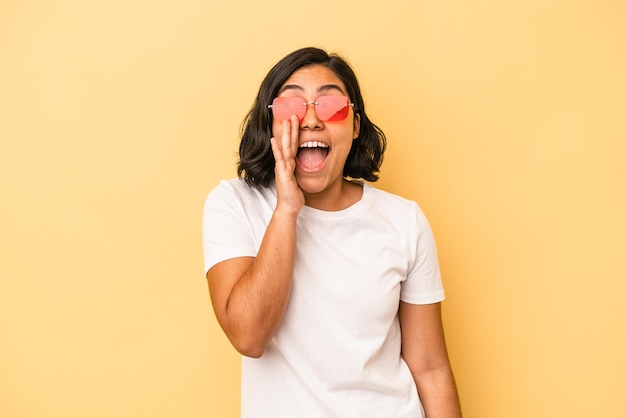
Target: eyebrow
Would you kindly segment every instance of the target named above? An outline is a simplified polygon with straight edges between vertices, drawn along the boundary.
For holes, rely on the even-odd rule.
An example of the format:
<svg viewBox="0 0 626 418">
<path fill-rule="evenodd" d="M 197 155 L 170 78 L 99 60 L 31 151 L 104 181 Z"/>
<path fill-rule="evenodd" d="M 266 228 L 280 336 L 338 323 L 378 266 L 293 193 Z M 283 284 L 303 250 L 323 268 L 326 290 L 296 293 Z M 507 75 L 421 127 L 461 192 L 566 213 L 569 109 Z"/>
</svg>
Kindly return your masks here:
<svg viewBox="0 0 626 418">
<path fill-rule="evenodd" d="M 317 90 L 318 93 L 325 92 L 331 90 L 337 90 L 343 94 L 345 95 L 346 94 L 340 86 L 335 84 L 327 84 L 319 87 Z M 289 84 L 284 86 L 280 89 L 279 94 L 285 91 L 289 90 L 293 90 L 304 91 L 304 87 L 294 84 Z"/>
</svg>

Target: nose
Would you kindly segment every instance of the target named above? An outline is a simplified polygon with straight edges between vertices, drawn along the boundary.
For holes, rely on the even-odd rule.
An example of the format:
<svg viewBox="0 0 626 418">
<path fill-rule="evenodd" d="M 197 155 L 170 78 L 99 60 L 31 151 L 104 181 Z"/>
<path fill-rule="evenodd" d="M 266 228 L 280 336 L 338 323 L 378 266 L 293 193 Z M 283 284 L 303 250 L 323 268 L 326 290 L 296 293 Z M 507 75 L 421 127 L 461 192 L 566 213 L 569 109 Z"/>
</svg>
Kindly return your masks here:
<svg viewBox="0 0 626 418">
<path fill-rule="evenodd" d="M 301 129 L 320 129 L 323 125 L 322 121 L 318 117 L 316 112 L 316 108 L 317 102 L 309 102 L 305 104 L 306 108 L 306 111 L 304 116 L 300 123 Z"/>
</svg>

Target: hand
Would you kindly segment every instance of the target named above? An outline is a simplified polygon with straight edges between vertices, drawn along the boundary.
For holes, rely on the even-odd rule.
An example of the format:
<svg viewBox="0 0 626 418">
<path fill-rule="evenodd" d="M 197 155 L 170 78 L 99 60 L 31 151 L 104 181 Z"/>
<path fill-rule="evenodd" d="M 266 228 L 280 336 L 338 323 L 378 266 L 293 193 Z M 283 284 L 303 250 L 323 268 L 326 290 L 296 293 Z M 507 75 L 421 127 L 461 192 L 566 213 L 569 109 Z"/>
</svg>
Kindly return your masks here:
<svg viewBox="0 0 626 418">
<path fill-rule="evenodd" d="M 299 122 L 297 117 L 293 115 L 290 120 L 286 120 L 282 122 L 282 138 L 279 140 L 273 137 L 270 140 L 275 161 L 275 174 L 277 193 L 277 204 L 276 211 L 283 211 L 297 216 L 304 204 L 304 195 L 302 191 L 298 186 L 295 174 L 296 163 L 295 159 L 298 149 L 299 127 Z"/>
</svg>

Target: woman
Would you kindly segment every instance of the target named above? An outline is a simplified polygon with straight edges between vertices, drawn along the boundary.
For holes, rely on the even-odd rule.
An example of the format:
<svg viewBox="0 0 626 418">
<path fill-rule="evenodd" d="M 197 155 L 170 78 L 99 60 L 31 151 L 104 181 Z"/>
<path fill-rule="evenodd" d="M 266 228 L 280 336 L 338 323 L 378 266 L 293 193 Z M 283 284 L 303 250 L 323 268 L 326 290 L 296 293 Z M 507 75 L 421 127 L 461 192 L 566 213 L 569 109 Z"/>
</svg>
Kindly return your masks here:
<svg viewBox="0 0 626 418">
<path fill-rule="evenodd" d="M 426 219 L 417 204 L 374 188 L 361 180 L 376 181 L 386 144 L 384 133 L 368 119 L 356 76 L 343 58 L 316 48 L 304 48 L 287 55 L 272 68 L 262 83 L 256 101 L 244 122 L 237 179 L 223 182 L 210 193 L 205 204 L 203 230 L 206 274 L 216 317 L 234 347 L 242 354 L 242 417 L 460 417 L 459 403 L 445 345 L 439 304 L 444 298 L 433 235 Z"/>
</svg>

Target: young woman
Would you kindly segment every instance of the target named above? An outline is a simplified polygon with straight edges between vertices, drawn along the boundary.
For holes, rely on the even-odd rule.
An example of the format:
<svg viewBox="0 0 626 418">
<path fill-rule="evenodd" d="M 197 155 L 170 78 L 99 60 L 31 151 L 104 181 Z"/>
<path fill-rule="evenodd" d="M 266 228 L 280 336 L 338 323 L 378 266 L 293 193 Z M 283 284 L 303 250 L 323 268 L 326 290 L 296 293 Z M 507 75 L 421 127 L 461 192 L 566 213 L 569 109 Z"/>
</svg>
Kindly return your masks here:
<svg viewBox="0 0 626 418">
<path fill-rule="evenodd" d="M 205 268 L 215 315 L 229 339 L 242 356 L 242 417 L 398 417 L 457 418 L 461 416 L 457 393 L 446 349 L 439 305 L 444 297 L 433 234 L 424 215 L 416 203 L 377 189 L 361 180 L 376 181 L 386 144 L 384 133 L 368 119 L 355 73 L 343 58 L 316 48 L 304 48 L 287 55 L 272 68 L 262 83 L 255 102 L 243 125 L 237 180 L 223 181 L 206 198 L 203 229 Z"/>
</svg>

